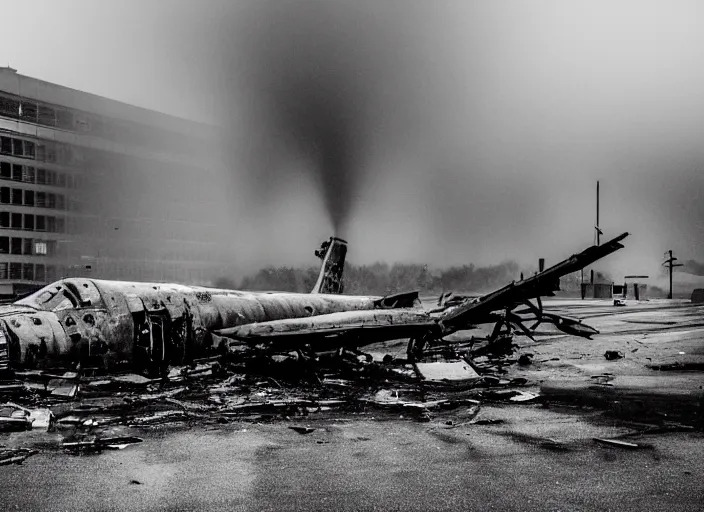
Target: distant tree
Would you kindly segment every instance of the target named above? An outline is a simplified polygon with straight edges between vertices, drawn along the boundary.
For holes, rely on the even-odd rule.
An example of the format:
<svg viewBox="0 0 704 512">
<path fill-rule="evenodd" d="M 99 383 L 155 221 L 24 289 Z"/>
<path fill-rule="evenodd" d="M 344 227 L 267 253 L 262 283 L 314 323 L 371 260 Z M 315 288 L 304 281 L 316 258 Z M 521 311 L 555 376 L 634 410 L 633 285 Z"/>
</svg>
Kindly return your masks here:
<svg viewBox="0 0 704 512">
<path fill-rule="evenodd" d="M 495 265 L 477 268 L 472 264 L 431 271 L 427 264 L 418 264 L 398 263 L 391 265 L 379 262 L 368 265 L 346 264 L 343 276 L 346 294 L 358 294 L 381 295 L 392 293 L 417 290 L 422 293 L 433 294 L 448 291 L 477 293 L 491 291 L 519 278 L 520 268 L 516 262 L 510 261 Z M 240 283 L 240 288 L 248 290 L 269 290 L 307 292 L 313 288 L 318 275 L 319 269 L 312 267 L 301 268 L 281 267 L 267 267 L 250 276 L 246 276 Z M 230 288 L 232 283 L 227 282 Z"/>
</svg>

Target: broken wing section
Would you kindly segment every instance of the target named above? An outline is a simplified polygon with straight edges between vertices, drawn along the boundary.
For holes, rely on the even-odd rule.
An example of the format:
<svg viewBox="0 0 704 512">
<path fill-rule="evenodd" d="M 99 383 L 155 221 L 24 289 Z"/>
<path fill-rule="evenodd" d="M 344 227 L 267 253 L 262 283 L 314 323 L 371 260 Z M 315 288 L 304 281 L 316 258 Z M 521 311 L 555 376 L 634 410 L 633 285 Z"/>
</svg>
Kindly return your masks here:
<svg viewBox="0 0 704 512">
<path fill-rule="evenodd" d="M 525 304 L 531 299 L 554 295 L 554 291 L 558 291 L 560 277 L 579 270 L 612 253 L 622 248 L 621 241 L 627 237 L 629 233 L 624 233 L 619 236 L 599 246 L 593 246 L 527 279 L 517 282 L 513 282 L 503 288 L 476 299 L 469 299 L 457 306 L 451 307 L 441 314 L 439 319 L 446 332 L 452 332 L 465 328 L 469 325 L 493 322 L 492 317 L 494 312 L 503 310 L 508 311 L 521 304 Z M 565 325 L 575 325 L 569 322 Z"/>
<path fill-rule="evenodd" d="M 423 335 L 438 328 L 437 322 L 431 318 L 427 312 L 420 310 L 389 309 L 384 310 L 350 311 L 328 314 L 305 318 L 296 318 L 256 323 L 215 331 L 216 335 L 231 339 L 229 346 L 270 343 L 273 350 L 291 351 L 309 345 L 315 350 L 333 350 L 340 347 L 353 347 L 393 339 L 410 338 Z"/>
</svg>

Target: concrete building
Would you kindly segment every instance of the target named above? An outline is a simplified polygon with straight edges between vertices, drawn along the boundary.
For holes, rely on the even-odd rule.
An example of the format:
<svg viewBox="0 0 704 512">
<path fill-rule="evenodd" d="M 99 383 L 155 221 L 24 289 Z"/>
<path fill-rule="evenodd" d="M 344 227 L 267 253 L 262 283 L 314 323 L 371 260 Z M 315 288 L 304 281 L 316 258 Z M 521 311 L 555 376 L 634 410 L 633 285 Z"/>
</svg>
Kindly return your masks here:
<svg viewBox="0 0 704 512">
<path fill-rule="evenodd" d="M 581 293 L 582 299 L 588 298 L 589 299 L 609 299 L 613 297 L 614 293 L 614 287 L 613 283 L 582 283 L 581 288 Z"/>
<path fill-rule="evenodd" d="M 0 68 L 0 296 L 18 296 L 64 276 L 89 276 L 110 279 L 183 282 L 189 284 L 208 284 L 219 275 L 227 275 L 231 267 L 227 254 L 225 210 L 203 206 L 222 204 L 227 201 L 217 143 L 218 129 L 20 75 L 12 68 Z"/>
<path fill-rule="evenodd" d="M 594 272 L 593 269 L 590 273 L 589 282 L 581 282 L 581 295 L 582 299 L 611 299 L 614 295 L 614 283 L 600 272 Z"/>
<path fill-rule="evenodd" d="M 648 288 L 647 280 L 650 278 L 646 275 L 628 275 L 624 277 L 624 286 L 623 284 L 624 292 L 623 297 L 627 299 L 639 301 L 642 300 L 648 300 L 647 294 Z"/>
</svg>

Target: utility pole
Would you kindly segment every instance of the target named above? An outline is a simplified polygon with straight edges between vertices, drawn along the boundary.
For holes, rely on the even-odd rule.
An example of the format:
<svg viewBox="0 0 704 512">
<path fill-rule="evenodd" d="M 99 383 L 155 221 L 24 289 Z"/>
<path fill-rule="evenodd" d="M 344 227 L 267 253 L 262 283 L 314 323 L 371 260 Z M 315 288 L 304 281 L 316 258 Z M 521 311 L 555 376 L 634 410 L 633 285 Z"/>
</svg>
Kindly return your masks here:
<svg viewBox="0 0 704 512">
<path fill-rule="evenodd" d="M 677 261 L 677 258 L 672 255 L 673 251 L 671 249 L 664 254 L 670 257 L 663 262 L 664 267 L 666 264 L 669 268 L 669 288 L 668 299 L 673 299 L 673 294 L 672 290 L 673 286 L 673 267 L 680 267 L 684 264 L 674 264 L 674 261 Z"/>
<path fill-rule="evenodd" d="M 599 181 L 597 181 L 596 198 L 596 224 L 595 228 L 596 230 L 596 245 L 599 246 L 600 244 L 600 236 L 602 233 L 599 227 Z"/>
<path fill-rule="evenodd" d="M 602 233 L 599 226 L 599 220 L 600 222 L 599 215 L 599 181 L 597 181 L 596 194 L 596 214 L 595 237 L 595 241 L 597 246 L 601 245 L 600 244 L 600 236 Z M 594 285 L 594 271 L 592 268 L 590 271 L 590 282 Z"/>
</svg>

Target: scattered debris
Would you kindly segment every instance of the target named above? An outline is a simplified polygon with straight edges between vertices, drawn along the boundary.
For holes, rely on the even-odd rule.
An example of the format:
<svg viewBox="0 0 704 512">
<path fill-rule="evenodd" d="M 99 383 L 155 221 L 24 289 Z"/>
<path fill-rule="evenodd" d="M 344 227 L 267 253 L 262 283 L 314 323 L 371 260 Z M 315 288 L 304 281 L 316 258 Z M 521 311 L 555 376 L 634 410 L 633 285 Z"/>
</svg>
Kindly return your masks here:
<svg viewBox="0 0 704 512">
<path fill-rule="evenodd" d="M 482 392 L 481 396 L 486 399 L 500 401 L 509 400 L 514 397 L 519 397 L 525 392 L 517 390 L 505 389 L 493 390 L 495 389 L 490 389 Z M 531 395 L 531 399 L 533 398 Z"/>
<path fill-rule="evenodd" d="M 69 399 L 75 398 L 79 390 L 79 384 L 65 384 L 62 380 L 57 379 L 48 383 L 47 387 L 51 388 L 51 396 L 56 397 L 61 397 Z"/>
<path fill-rule="evenodd" d="M 526 366 L 532 364 L 532 362 L 533 354 L 527 353 L 526 354 L 522 354 L 518 359 L 518 364 L 522 366 Z"/>
<path fill-rule="evenodd" d="M 465 383 L 469 382 L 471 383 L 481 379 L 475 370 L 466 361 L 449 361 L 443 362 L 416 363 L 414 366 L 419 377 L 425 382 L 437 384 L 441 383 L 448 384 Z"/>
<path fill-rule="evenodd" d="M 103 438 L 99 440 L 100 444 L 101 444 L 107 448 L 112 449 L 121 450 L 131 445 L 143 442 L 141 438 L 129 436 L 125 436 L 123 437 L 119 437 Z"/>
<path fill-rule="evenodd" d="M 136 385 L 145 385 L 156 382 L 158 382 L 162 379 L 150 379 L 141 375 L 137 374 L 125 374 L 112 377 L 109 379 L 97 382 L 105 382 L 110 383 L 115 382 L 120 383 L 124 383 Z M 95 381 L 92 385 L 96 385 Z"/>
<path fill-rule="evenodd" d="M 616 447 L 631 449 L 636 449 L 640 447 L 638 444 L 632 443 L 627 442 L 614 439 L 610 439 L 594 438 L 594 441 L 603 444 Z"/>
<path fill-rule="evenodd" d="M 512 335 L 503 334 L 499 336 L 492 341 L 487 341 L 485 345 L 479 347 L 471 353 L 474 356 L 485 356 L 489 359 L 494 358 L 499 358 L 511 356 L 518 347 L 515 343 Z"/>
<path fill-rule="evenodd" d="M 293 430 L 300 434 L 307 434 L 311 433 L 316 430 L 315 428 L 300 426 L 289 426 L 288 428 Z"/>
<path fill-rule="evenodd" d="M 19 449 L 0 449 L 0 465 L 20 464 L 26 460 L 29 457 L 40 452 L 34 449 L 29 449 L 21 448 Z"/>
<path fill-rule="evenodd" d="M 172 367 L 167 375 L 167 379 L 172 382 L 178 382 L 188 378 L 209 376 L 213 374 L 214 370 L 217 370 L 219 367 L 217 362 L 207 362 L 209 363 L 199 364 L 192 367 L 188 366 L 178 367 Z"/>
<path fill-rule="evenodd" d="M 188 387 L 180 387 L 175 389 L 166 391 L 160 393 L 140 395 L 138 399 L 142 401 L 149 401 L 158 400 L 166 398 L 172 398 L 187 391 Z"/>
<path fill-rule="evenodd" d="M 322 384 L 325 386 L 341 387 L 348 388 L 354 385 L 352 381 L 347 380 L 343 379 L 338 379 L 326 378 L 322 380 Z"/>
<path fill-rule="evenodd" d="M 32 422 L 30 418 L 31 411 L 28 409 L 13 403 L 9 402 L 0 406 L 0 431 L 18 431 L 31 430 L 32 426 Z"/>
<path fill-rule="evenodd" d="M 457 422 L 453 420 L 447 420 L 444 425 L 449 428 L 454 428 L 472 424 L 475 417 L 479 414 L 480 410 L 480 405 L 476 405 L 468 408 L 460 417 L 465 421 Z"/>
<path fill-rule="evenodd" d="M 655 426 L 647 425 L 641 430 L 625 434 L 619 437 L 630 437 L 654 434 L 677 432 L 692 432 L 696 430 L 694 426 L 686 425 L 670 422 L 665 422 L 662 426 Z"/>
<path fill-rule="evenodd" d="M 51 428 L 55 421 L 54 415 L 50 409 L 46 408 L 41 408 L 39 409 L 34 409 L 30 411 L 29 418 L 32 424 L 32 429 L 43 429 L 47 430 Z"/>
<path fill-rule="evenodd" d="M 648 368 L 659 371 L 704 371 L 704 362 L 673 362 L 675 363 L 652 365 L 648 365 Z"/>
<path fill-rule="evenodd" d="M 165 422 L 182 420 L 186 418 L 186 414 L 184 411 L 176 410 L 170 410 L 166 411 L 161 411 L 149 416 L 146 416 L 135 418 L 128 424 L 132 425 L 148 425 Z"/>
<path fill-rule="evenodd" d="M 531 401 L 539 398 L 539 395 L 535 393 L 522 391 L 518 391 L 517 394 L 508 399 L 514 402 L 520 402 Z"/>
<path fill-rule="evenodd" d="M 75 441 L 64 441 L 62 445 L 64 449 L 71 452 L 94 451 L 101 451 L 105 449 L 121 450 L 131 445 L 143 442 L 142 438 L 128 436 L 122 437 L 111 437 L 101 438 L 94 436 L 87 436 Z"/>
<path fill-rule="evenodd" d="M 480 419 L 472 422 L 471 424 L 476 425 L 495 425 L 504 424 L 506 420 L 500 419 Z"/>
<path fill-rule="evenodd" d="M 493 375 L 486 375 L 482 377 L 484 383 L 489 386 L 497 386 L 500 384 L 501 380 L 500 378 Z"/>
<path fill-rule="evenodd" d="M 12 384 L 0 384 L 0 394 L 6 395 L 10 394 L 14 395 L 26 391 L 27 387 L 24 383 L 14 383 Z"/>
</svg>

